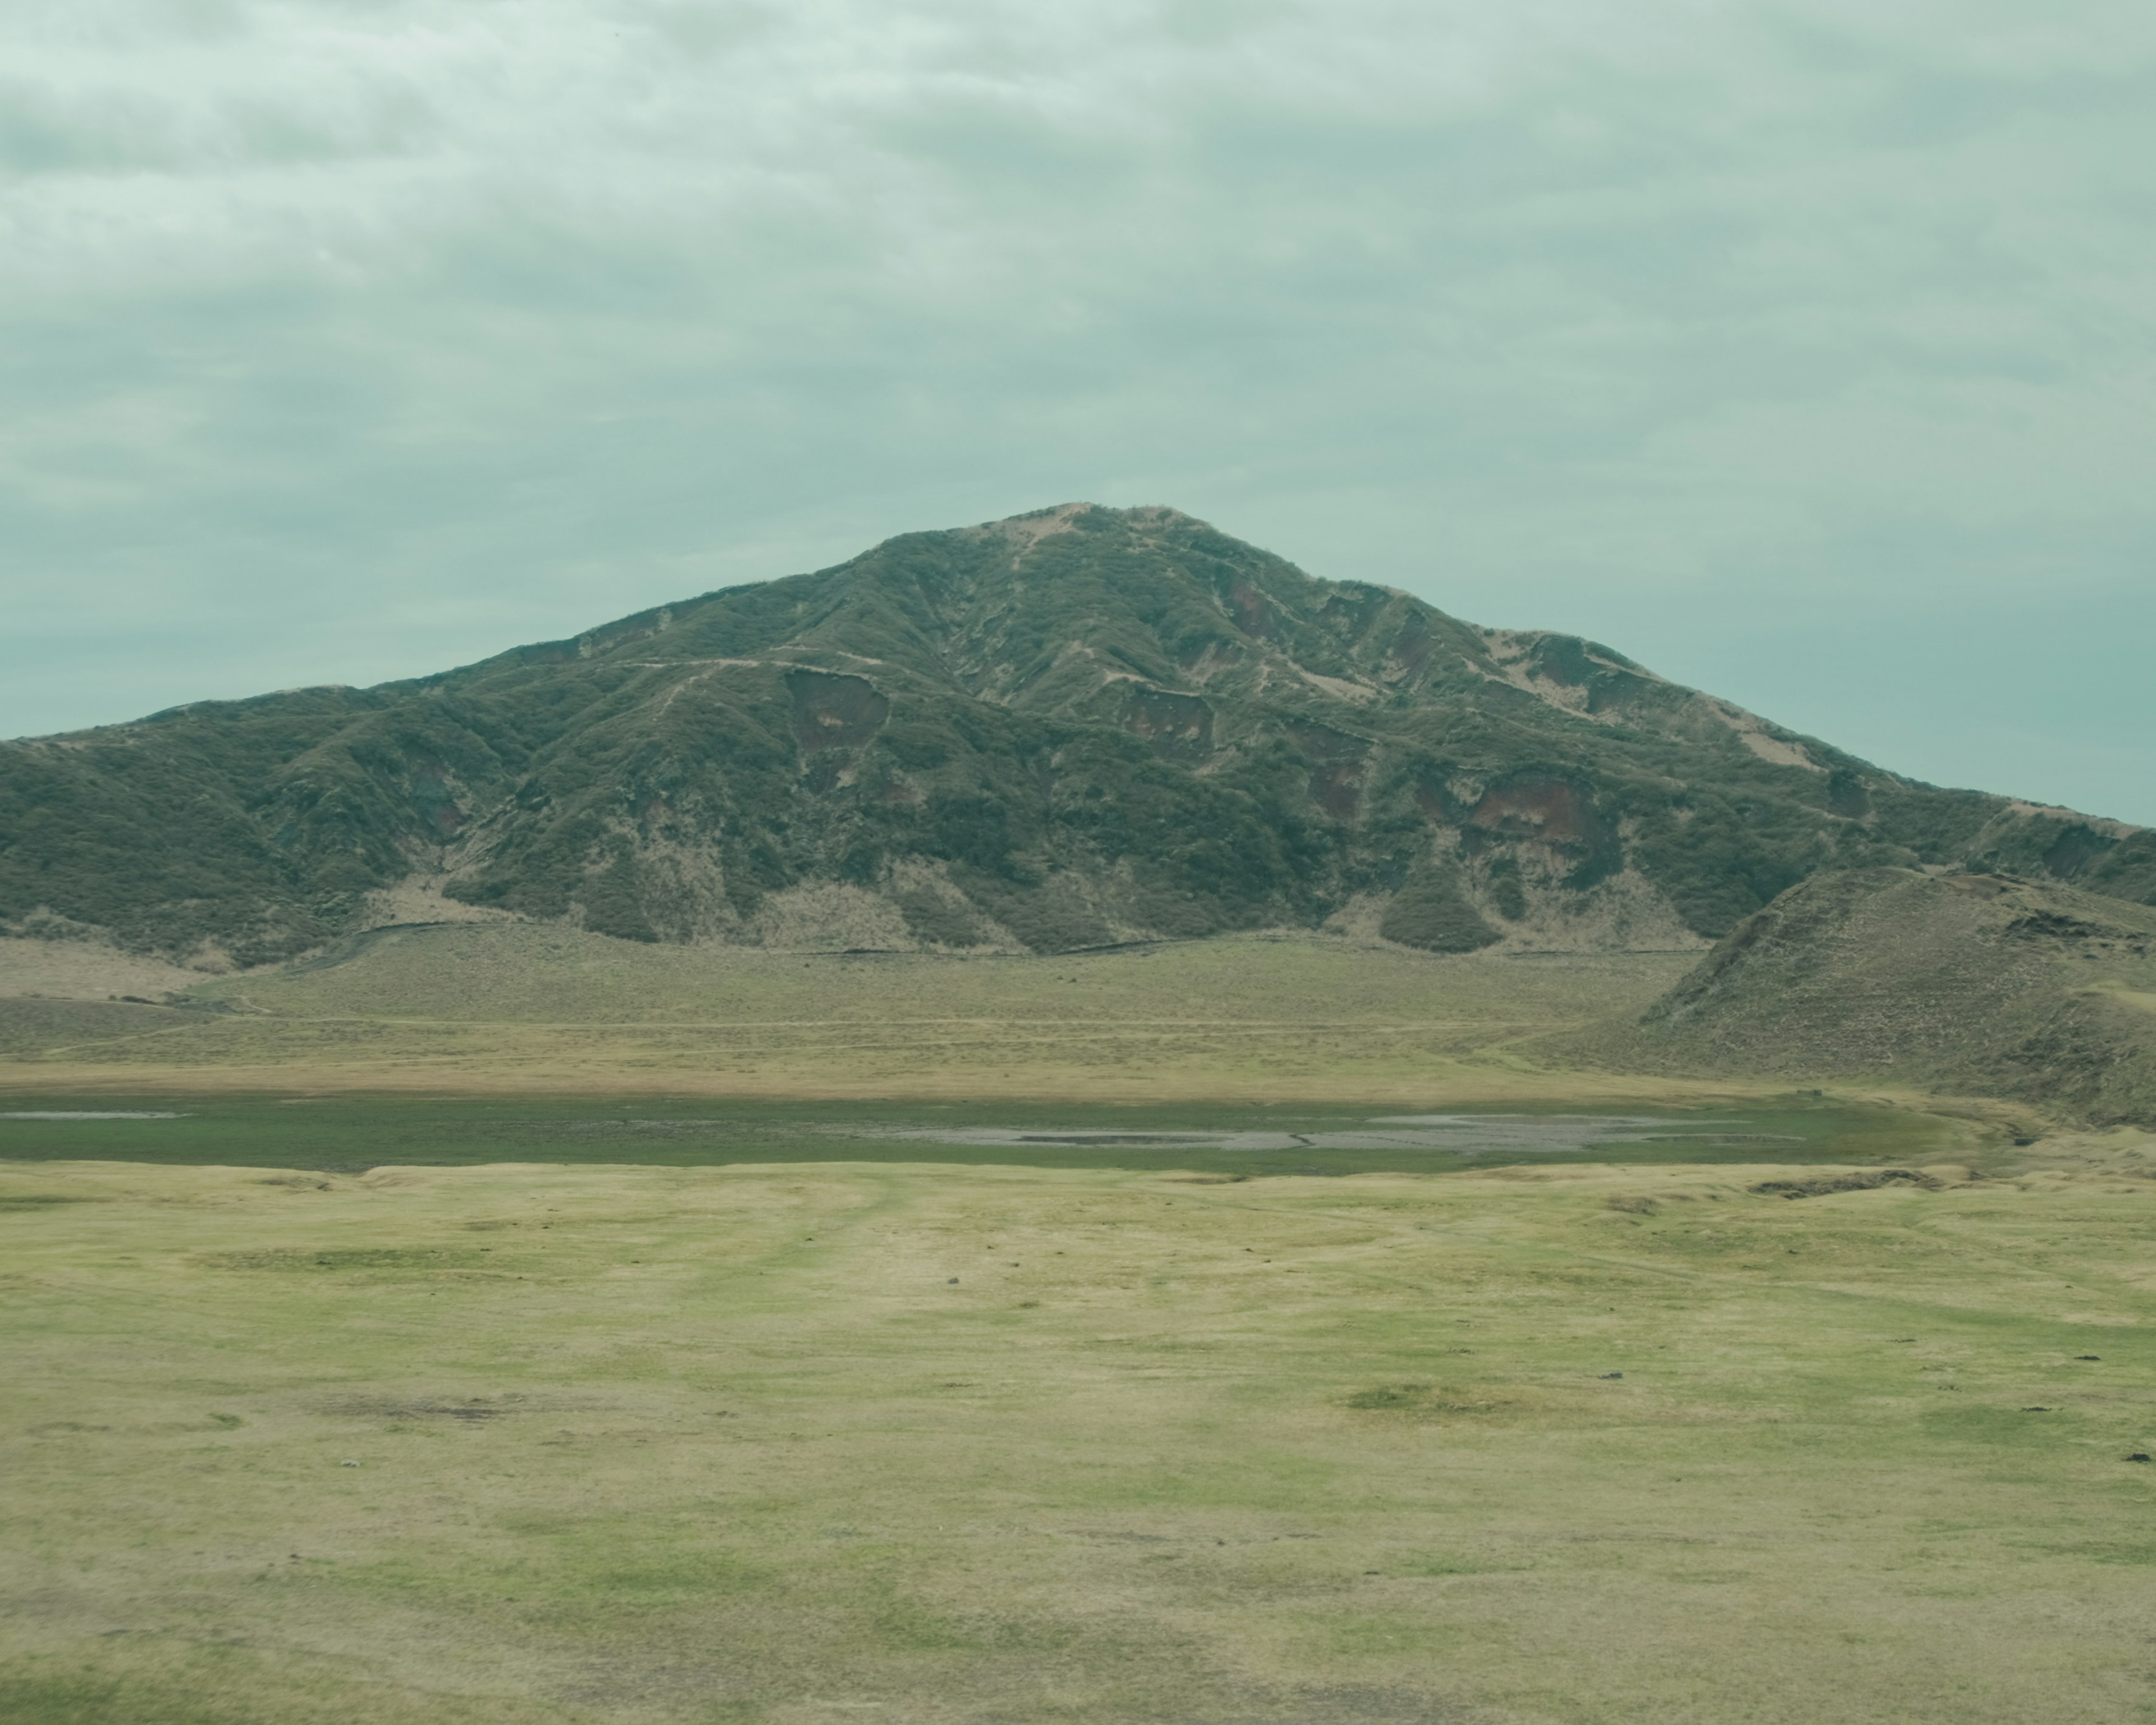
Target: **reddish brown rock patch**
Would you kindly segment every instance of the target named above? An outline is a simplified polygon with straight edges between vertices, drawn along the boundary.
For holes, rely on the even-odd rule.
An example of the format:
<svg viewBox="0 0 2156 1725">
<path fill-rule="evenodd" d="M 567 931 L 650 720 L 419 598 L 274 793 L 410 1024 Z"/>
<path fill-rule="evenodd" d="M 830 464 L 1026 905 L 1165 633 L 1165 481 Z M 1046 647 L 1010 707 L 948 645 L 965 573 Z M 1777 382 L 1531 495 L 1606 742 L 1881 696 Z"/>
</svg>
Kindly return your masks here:
<svg viewBox="0 0 2156 1725">
<path fill-rule="evenodd" d="M 1505 837 L 1535 839 L 1561 845 L 1597 844 L 1604 836 L 1603 824 L 1588 795 L 1568 781 L 1554 778 L 1520 780 L 1491 790 L 1480 799 L 1468 818 L 1474 825 Z"/>
<path fill-rule="evenodd" d="M 1214 716 L 1209 704 L 1195 696 L 1132 684 L 1124 700 L 1122 726 L 1168 758 L 1185 761 L 1199 758 L 1211 752 Z"/>
</svg>

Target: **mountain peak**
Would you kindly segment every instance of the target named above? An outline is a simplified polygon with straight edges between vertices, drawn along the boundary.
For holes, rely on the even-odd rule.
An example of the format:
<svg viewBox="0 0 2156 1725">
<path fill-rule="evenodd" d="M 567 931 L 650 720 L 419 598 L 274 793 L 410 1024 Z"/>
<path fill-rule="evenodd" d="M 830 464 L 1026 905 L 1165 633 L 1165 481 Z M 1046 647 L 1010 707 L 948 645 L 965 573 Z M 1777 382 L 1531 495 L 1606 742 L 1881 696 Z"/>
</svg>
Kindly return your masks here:
<svg viewBox="0 0 2156 1725">
<path fill-rule="evenodd" d="M 1807 875 L 1830 867 L 1999 865 L 2156 900 L 2156 837 L 2067 814 L 1917 784 L 1655 674 L 1614 649 L 1559 633 L 1479 629 L 1393 588 L 1322 579 L 1175 509 L 1071 502 L 968 528 L 900 535 L 834 568 L 706 594 L 418 681 L 199 704 L 136 724 L 0 750 L 0 927 L 29 929 L 43 916 L 203 963 L 262 963 L 381 919 L 401 883 L 431 880 L 455 900 L 632 937 L 1045 950 L 1264 926 L 1311 926 L 1445 951 L 1704 943 Z"/>
</svg>

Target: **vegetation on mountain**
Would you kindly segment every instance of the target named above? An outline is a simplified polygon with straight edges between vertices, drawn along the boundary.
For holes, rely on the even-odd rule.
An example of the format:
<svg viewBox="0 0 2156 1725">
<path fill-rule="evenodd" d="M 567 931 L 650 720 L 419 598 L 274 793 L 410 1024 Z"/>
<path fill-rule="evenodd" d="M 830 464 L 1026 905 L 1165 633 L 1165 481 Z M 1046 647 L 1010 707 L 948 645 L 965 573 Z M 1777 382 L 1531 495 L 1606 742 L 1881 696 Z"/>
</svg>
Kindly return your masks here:
<svg viewBox="0 0 2156 1725">
<path fill-rule="evenodd" d="M 1657 676 L 1611 649 L 1568 636 L 1484 630 L 1389 588 L 1322 580 L 1173 511 L 1073 506 L 972 528 L 899 536 L 834 569 L 713 593 L 439 675 L 368 689 L 317 689 L 183 707 L 132 724 L 0 745 L 0 932 L 92 935 L 216 968 L 281 959 L 382 919 L 382 890 L 425 879 L 454 899 L 639 941 L 772 940 L 803 927 L 799 894 L 885 945 L 1059 949 L 1346 918 L 1394 941 L 1449 952 L 1488 946 L 1666 944 L 1713 938 L 1821 870 L 1977 863 L 2156 901 L 2156 834 L 2079 816 L 1913 783 Z"/>
</svg>

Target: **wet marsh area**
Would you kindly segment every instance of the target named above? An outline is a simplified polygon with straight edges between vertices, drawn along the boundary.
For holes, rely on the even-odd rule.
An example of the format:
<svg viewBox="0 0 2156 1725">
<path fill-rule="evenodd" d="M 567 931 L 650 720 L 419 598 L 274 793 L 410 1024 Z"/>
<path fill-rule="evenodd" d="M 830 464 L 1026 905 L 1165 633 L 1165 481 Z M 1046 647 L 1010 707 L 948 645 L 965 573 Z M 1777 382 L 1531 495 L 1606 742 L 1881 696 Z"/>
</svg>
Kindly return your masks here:
<svg viewBox="0 0 2156 1725">
<path fill-rule="evenodd" d="M 1648 1165 L 1763 1161 L 1855 1163 L 1995 1158 L 2005 1142 L 1994 1129 L 1917 1108 L 1794 1096 L 1656 1106 L 1595 1098 L 1537 1106 L 1490 1104 L 1409 1112 L 1378 1104 L 1183 1101 L 1105 1104 L 1061 1101 L 865 1101 L 648 1096 L 493 1097 L 169 1093 L 95 1097 L 29 1094 L 0 1116 L 0 1160 L 116 1159 L 161 1165 L 228 1165 L 352 1174 L 379 1165 L 452 1166 L 505 1163 L 675 1166 L 857 1162 L 1275 1175 L 1444 1172 L 1518 1163 L 1578 1162 Z"/>
</svg>

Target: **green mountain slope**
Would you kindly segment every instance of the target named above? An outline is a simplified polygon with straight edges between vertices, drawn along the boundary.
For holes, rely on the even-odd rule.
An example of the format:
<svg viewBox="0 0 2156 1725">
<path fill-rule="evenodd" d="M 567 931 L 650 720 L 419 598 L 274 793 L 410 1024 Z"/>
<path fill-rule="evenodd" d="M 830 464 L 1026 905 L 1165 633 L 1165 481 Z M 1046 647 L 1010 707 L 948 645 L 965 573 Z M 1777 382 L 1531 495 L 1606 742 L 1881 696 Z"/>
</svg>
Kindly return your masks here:
<svg viewBox="0 0 2156 1725">
<path fill-rule="evenodd" d="M 2052 884 L 1992 875 L 1872 870 L 1818 875 L 1741 924 L 1645 1016 L 1643 1049 L 1692 1070 L 1891 1079 L 2025 1101 L 2095 1123 L 2156 1125 L 2156 911 Z"/>
<path fill-rule="evenodd" d="M 1173 511 L 1078 505 L 968 529 L 900 536 L 837 568 L 711 594 L 437 676 L 365 690 L 320 689 L 182 708 L 136 723 L 0 746 L 0 926 L 14 933 L 105 930 L 125 945 L 210 964 L 264 963 L 393 916 L 384 889 L 425 880 L 454 900 L 642 940 L 726 939 L 1048 950 L 1255 926 L 1337 923 L 1419 947 L 1669 945 L 1713 937 L 1820 869 L 1980 861 L 2051 873 L 2135 899 L 2156 899 L 2156 834 L 1907 780 L 1656 676 L 1613 650 L 1568 636 L 1482 630 L 1390 589 L 1320 579 Z"/>
</svg>

